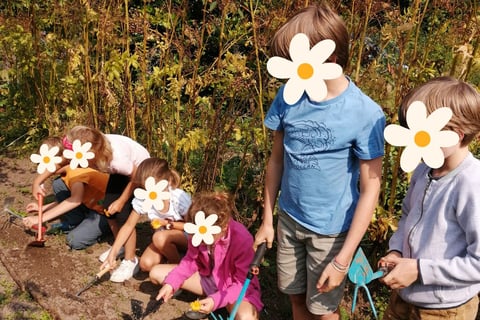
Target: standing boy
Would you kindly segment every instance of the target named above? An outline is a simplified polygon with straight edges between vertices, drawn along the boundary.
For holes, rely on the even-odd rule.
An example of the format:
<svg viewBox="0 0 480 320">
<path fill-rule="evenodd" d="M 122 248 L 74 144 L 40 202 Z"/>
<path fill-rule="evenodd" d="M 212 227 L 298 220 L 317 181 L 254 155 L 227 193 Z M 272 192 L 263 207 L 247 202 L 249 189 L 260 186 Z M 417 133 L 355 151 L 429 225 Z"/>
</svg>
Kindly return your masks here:
<svg viewBox="0 0 480 320">
<path fill-rule="evenodd" d="M 470 85 L 450 77 L 440 77 L 432 80 L 412 91 L 402 102 L 399 114 L 400 124 L 406 128 L 406 114 L 411 102 L 420 101 L 424 103 L 429 114 L 441 107 L 449 107 L 453 114 L 445 129 L 457 132 L 460 141 L 454 146 L 442 149 L 445 159 L 441 167 L 433 169 L 422 163 L 415 169 L 405 198 L 402 205 L 402 216 L 399 222 L 398 228 L 389 241 L 389 253 L 380 260 L 380 264 L 388 266 L 393 269 L 381 280 L 393 290 L 390 302 L 383 319 L 457 319 L 474 320 L 478 307 L 478 299 L 477 295 L 480 290 L 480 198 L 478 194 L 480 187 L 480 162 L 469 152 L 468 145 L 480 133 L 480 94 Z"/>
<path fill-rule="evenodd" d="M 294 320 L 321 319 L 339 319 L 338 307 L 343 295 L 346 272 L 354 254 L 369 224 L 377 202 L 380 188 L 382 159 L 384 148 L 383 132 L 385 124 L 385 118 L 381 108 L 361 91 L 349 78 L 342 74 L 334 79 L 326 80 L 326 97 L 320 102 L 312 101 L 305 93 L 296 103 L 288 104 L 283 97 L 285 86 L 281 87 L 266 116 L 265 125 L 274 131 L 272 152 L 266 170 L 264 210 L 262 224 L 256 235 L 255 245 L 266 241 L 270 248 L 274 237 L 273 214 L 276 200 L 279 193 L 278 225 L 277 230 L 278 247 L 277 258 L 278 284 L 281 291 L 290 297 Z M 327 61 L 345 68 L 348 60 L 349 36 L 343 20 L 326 4 L 307 7 L 295 14 L 277 31 L 272 40 L 272 52 L 275 56 L 290 60 L 290 43 L 295 34 L 302 33 L 307 36 L 312 47 L 321 41 L 328 39 L 335 41 L 335 50 Z"/>
</svg>

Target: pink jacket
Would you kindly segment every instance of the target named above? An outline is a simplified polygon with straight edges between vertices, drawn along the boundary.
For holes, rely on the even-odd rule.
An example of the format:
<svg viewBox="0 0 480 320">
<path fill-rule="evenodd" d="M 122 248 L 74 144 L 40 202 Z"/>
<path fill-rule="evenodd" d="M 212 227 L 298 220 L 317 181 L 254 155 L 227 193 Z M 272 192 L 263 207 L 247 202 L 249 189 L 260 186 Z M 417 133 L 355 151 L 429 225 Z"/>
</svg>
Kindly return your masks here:
<svg viewBox="0 0 480 320">
<path fill-rule="evenodd" d="M 179 289 L 185 280 L 198 271 L 201 277 L 207 277 L 211 274 L 216 284 L 218 291 L 210 295 L 214 302 L 214 310 L 224 307 L 229 304 L 234 304 L 237 300 L 245 282 L 250 265 L 254 257 L 253 242 L 253 238 L 244 225 L 232 219 L 229 223 L 227 232 L 225 236 L 216 242 L 214 252 L 214 262 L 213 271 L 210 270 L 210 263 L 207 246 L 203 243 L 195 248 L 189 240 L 187 253 L 178 266 L 171 271 L 166 278 L 164 282 L 171 285 L 175 291 Z M 259 280 L 255 275 L 251 280 L 244 299 L 253 304 L 259 312 L 263 309 Z"/>
</svg>

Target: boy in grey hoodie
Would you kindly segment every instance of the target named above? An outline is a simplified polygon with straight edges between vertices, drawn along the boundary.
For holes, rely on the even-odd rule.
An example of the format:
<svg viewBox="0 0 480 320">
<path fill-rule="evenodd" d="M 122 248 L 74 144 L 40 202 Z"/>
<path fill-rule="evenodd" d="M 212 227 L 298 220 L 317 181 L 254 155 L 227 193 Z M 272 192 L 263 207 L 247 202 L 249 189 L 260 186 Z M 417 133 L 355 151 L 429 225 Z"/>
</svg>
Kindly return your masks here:
<svg viewBox="0 0 480 320">
<path fill-rule="evenodd" d="M 383 319 L 475 319 L 478 308 L 478 299 L 477 295 L 480 290 L 480 197 L 478 193 L 480 189 L 480 162 L 469 152 L 468 145 L 480 133 L 480 94 L 470 85 L 450 77 L 440 77 L 432 80 L 417 88 L 405 97 L 400 107 L 399 117 L 401 126 L 406 127 L 406 112 L 412 101 L 420 101 L 425 104 L 428 114 L 441 107 L 450 107 L 453 113 L 452 117 L 444 129 L 453 131 L 459 135 L 459 142 L 454 146 L 442 149 L 445 160 L 441 167 L 433 169 L 422 163 L 414 170 L 408 191 L 402 205 L 402 215 L 397 230 L 389 240 L 389 253 L 380 260 L 379 264 L 392 269 L 381 281 L 393 289 L 389 304 Z"/>
</svg>

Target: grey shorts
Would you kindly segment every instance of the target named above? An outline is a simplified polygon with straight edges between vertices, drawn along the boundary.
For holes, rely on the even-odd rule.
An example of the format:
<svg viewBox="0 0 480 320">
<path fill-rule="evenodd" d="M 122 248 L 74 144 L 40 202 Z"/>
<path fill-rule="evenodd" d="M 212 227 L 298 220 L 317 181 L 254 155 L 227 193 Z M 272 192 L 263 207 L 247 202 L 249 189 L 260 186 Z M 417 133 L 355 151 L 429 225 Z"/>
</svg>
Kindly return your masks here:
<svg viewBox="0 0 480 320">
<path fill-rule="evenodd" d="M 334 312 L 337 308 L 343 296 L 345 281 L 340 286 L 329 292 L 319 294 L 316 288 L 316 285 L 321 274 L 330 261 L 335 257 L 342 247 L 345 241 L 346 233 L 342 233 L 337 235 L 320 235 L 303 227 L 284 212 L 280 210 L 279 215 L 277 231 L 277 240 L 278 244 L 277 253 L 277 262 L 278 284 L 279 290 L 287 295 L 300 294 L 306 294 L 306 304 L 308 309 L 312 314 L 319 315 Z"/>
</svg>

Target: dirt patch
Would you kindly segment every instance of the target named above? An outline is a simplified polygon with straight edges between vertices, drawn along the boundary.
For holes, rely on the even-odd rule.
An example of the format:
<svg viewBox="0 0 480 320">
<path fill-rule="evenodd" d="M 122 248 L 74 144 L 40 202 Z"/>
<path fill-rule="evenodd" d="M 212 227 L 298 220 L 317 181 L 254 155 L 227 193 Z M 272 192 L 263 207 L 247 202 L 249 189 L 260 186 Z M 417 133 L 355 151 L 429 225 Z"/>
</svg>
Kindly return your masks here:
<svg viewBox="0 0 480 320">
<path fill-rule="evenodd" d="M 0 319 L 9 319 L 8 315 L 16 314 L 10 319 L 47 319 L 43 314 L 48 313 L 53 319 L 140 319 L 148 304 L 160 288 L 150 282 L 146 273 L 141 272 L 132 279 L 122 284 L 113 283 L 108 280 L 109 274 L 105 275 L 92 287 L 77 297 L 76 293 L 92 280 L 101 265 L 97 257 L 107 249 L 112 240 L 110 236 L 85 250 L 73 251 L 66 246 L 64 235 L 46 235 L 45 247 L 39 248 L 26 246 L 36 238 L 33 233 L 26 232 L 18 219 L 13 218 L 3 210 L 5 198 L 14 197 L 14 202 L 9 207 L 17 211 L 23 211 L 28 202 L 34 201 L 30 191 L 36 168 L 29 159 L 17 159 L 6 157 L 0 157 L 0 204 L 2 211 L 0 215 L 0 288 Z M 274 266 L 267 267 L 259 274 L 266 310 L 261 314 L 261 319 L 283 320 L 291 318 L 289 300 L 277 291 Z M 143 319 L 187 319 L 183 314 L 195 296 L 184 292 L 148 315 Z M 342 308 L 347 314 L 347 318 L 366 319 L 372 318 L 368 303 L 360 293 L 355 313 L 348 315 L 351 305 L 351 286 L 346 293 Z M 137 254 L 140 255 L 151 240 L 151 229 L 147 221 L 137 224 Z M 24 300 L 13 299 L 5 301 L 7 294 L 12 292 L 19 297 L 26 295 Z M 268 260 L 274 262 L 274 252 L 270 249 Z M 227 315 L 221 311 L 217 314 L 222 315 L 225 320 Z M 47 191 L 50 185 L 46 183 Z"/>
</svg>

